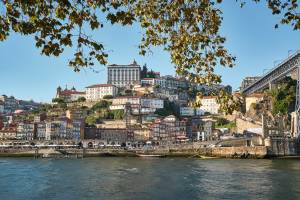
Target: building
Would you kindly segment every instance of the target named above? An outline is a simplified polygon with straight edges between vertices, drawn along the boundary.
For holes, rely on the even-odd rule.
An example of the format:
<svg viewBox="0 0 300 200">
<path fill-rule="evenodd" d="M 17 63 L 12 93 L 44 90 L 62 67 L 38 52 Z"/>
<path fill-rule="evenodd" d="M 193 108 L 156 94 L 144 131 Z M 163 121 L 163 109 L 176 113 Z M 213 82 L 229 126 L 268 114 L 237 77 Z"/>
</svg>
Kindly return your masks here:
<svg viewBox="0 0 300 200">
<path fill-rule="evenodd" d="M 0 101 L 0 114 L 3 113 L 4 113 L 4 102 Z"/>
<path fill-rule="evenodd" d="M 66 118 L 70 119 L 71 120 L 84 120 L 87 116 L 87 111 L 83 109 L 68 109 L 66 112 Z"/>
<path fill-rule="evenodd" d="M 126 104 L 130 104 L 131 110 L 134 114 L 144 113 L 154 113 L 157 109 L 164 108 L 164 101 L 161 99 L 156 98 L 152 98 L 133 96 L 120 96 L 122 97 L 117 97 L 113 99 L 112 104 L 110 107 L 111 110 L 116 110 L 120 109 L 124 110 L 126 106 Z"/>
<path fill-rule="evenodd" d="M 56 98 L 59 98 L 64 99 L 65 102 L 73 102 L 78 100 L 79 98 L 84 97 L 85 97 L 86 93 L 85 92 L 77 91 L 74 87 L 70 89 L 69 89 L 66 87 L 63 91 L 62 88 L 59 86 L 57 89 Z"/>
<path fill-rule="evenodd" d="M 46 120 L 47 116 L 46 113 L 41 113 L 43 114 L 35 115 L 34 118 L 34 123 L 38 123 L 43 121 Z"/>
<path fill-rule="evenodd" d="M 167 75 L 165 76 L 164 76 L 156 78 L 145 78 L 141 80 L 141 84 L 144 85 L 149 85 L 156 86 L 160 88 L 176 89 L 181 88 L 185 89 L 188 88 L 189 84 L 188 81 L 183 78 L 179 78 L 168 75 Z"/>
<path fill-rule="evenodd" d="M 107 70 L 108 74 L 108 79 L 107 83 L 110 84 L 114 85 L 118 87 L 127 87 L 131 85 L 138 84 L 140 84 L 140 80 L 141 80 L 140 76 L 141 74 L 141 70 L 140 65 L 137 64 L 135 60 L 132 64 L 126 65 L 117 65 L 115 64 L 109 65 Z"/>
<path fill-rule="evenodd" d="M 194 116 L 195 114 L 195 109 L 192 107 L 180 107 L 180 116 Z"/>
<path fill-rule="evenodd" d="M 199 113 L 201 112 L 213 114 L 218 114 L 219 112 L 220 105 L 217 102 L 217 97 L 215 96 L 203 96 L 201 100 L 201 104 L 200 108 Z"/>
<path fill-rule="evenodd" d="M 196 117 L 192 117 L 194 118 L 189 118 L 187 122 L 187 136 L 193 141 L 204 141 L 216 139 L 213 135 L 214 126 L 214 122 L 210 120 L 207 120 Z"/>
<path fill-rule="evenodd" d="M 37 133 L 39 141 L 40 140 L 70 140 L 77 141 L 81 139 L 83 139 L 84 131 L 84 125 L 85 125 L 83 120 L 70 120 L 67 118 L 63 118 L 58 120 L 50 121 L 46 121 L 44 125 L 44 123 L 38 123 Z"/>
<path fill-rule="evenodd" d="M 15 140 L 17 137 L 17 130 L 16 126 L 10 126 L 6 127 L 0 130 L 0 140 Z"/>
<path fill-rule="evenodd" d="M 34 123 L 22 122 L 18 124 L 17 129 L 17 133 L 16 138 L 19 140 L 34 140 L 36 137 L 36 127 Z"/>
<path fill-rule="evenodd" d="M 240 87 L 241 91 L 243 90 L 255 82 L 261 78 L 260 76 L 253 76 L 251 77 L 246 77 L 243 79 Z"/>
<path fill-rule="evenodd" d="M 71 132 L 68 139 L 69 139 L 73 140 L 78 141 L 82 139 L 84 139 L 84 129 L 85 125 L 84 120 L 72 120 L 71 128 Z"/>
<path fill-rule="evenodd" d="M 56 140 L 67 139 L 67 135 L 69 135 L 69 132 L 67 128 L 68 124 L 66 123 L 69 121 L 65 120 L 57 120 L 53 121 L 47 121 L 46 123 L 45 140 Z"/>
<path fill-rule="evenodd" d="M 103 99 L 104 96 L 112 96 L 112 97 L 116 96 L 118 92 L 118 88 L 114 85 L 110 84 L 95 84 L 97 85 L 93 85 L 86 87 L 86 99 L 89 101 L 97 101 Z"/>
<path fill-rule="evenodd" d="M 91 126 L 93 127 L 85 127 L 84 132 L 84 139 L 93 139 L 93 140 L 97 139 L 102 140 L 106 142 L 106 144 L 117 145 L 125 145 L 129 142 L 133 142 L 134 140 L 134 132 L 130 131 L 126 129 L 114 128 L 98 128 Z"/>
<path fill-rule="evenodd" d="M 2 108 L 3 112 L 1 113 L 13 113 L 18 107 L 18 101 L 12 96 L 9 97 L 5 95 L 1 95 L 0 97 L 0 101 L 2 105 Z"/>
<path fill-rule="evenodd" d="M 175 143 L 183 141 L 185 141 L 188 139 L 186 133 L 186 120 L 181 120 L 177 119 L 174 115 L 169 115 L 171 116 L 168 116 L 163 119 L 158 119 L 151 125 L 150 130 L 150 139 L 155 142 L 159 144 L 164 144 Z"/>
<path fill-rule="evenodd" d="M 45 140 L 46 138 L 46 122 L 42 121 L 41 122 L 37 122 L 36 124 L 37 128 L 37 131 L 36 136 L 37 140 Z"/>
</svg>

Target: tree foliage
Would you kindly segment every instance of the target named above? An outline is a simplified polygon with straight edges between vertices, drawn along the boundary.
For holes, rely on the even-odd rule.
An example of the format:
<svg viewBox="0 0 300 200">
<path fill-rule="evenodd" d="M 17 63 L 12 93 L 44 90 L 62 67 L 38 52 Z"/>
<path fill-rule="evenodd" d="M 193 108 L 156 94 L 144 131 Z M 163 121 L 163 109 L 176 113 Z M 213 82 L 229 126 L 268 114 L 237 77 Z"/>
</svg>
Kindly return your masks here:
<svg viewBox="0 0 300 200">
<path fill-rule="evenodd" d="M 270 92 L 269 90 L 269 94 L 272 98 L 272 113 L 275 115 L 279 114 L 284 115 L 288 114 L 289 112 L 294 111 L 295 107 L 296 91 L 297 82 L 296 81 L 291 79 L 292 78 L 286 78 L 275 88 L 273 88 Z"/>
<path fill-rule="evenodd" d="M 170 55 L 171 61 L 175 66 L 177 74 L 185 76 L 192 82 L 204 84 L 221 83 L 221 76 L 215 73 L 216 66 L 233 67 L 235 59 L 224 46 L 226 39 L 220 35 L 220 28 L 222 21 L 222 13 L 219 7 L 221 0 L 137 0 L 21 0 L 1 0 L 0 5 L 0 41 L 6 40 L 11 33 L 15 32 L 24 35 L 34 35 L 36 47 L 40 48 L 43 55 L 50 56 L 59 56 L 66 48 L 75 47 L 74 57 L 69 61 L 69 65 L 77 72 L 85 67 L 92 67 L 97 62 L 103 65 L 107 64 L 108 54 L 102 43 L 93 39 L 87 32 L 97 29 L 103 28 L 106 20 L 112 24 L 131 25 L 136 22 L 142 27 L 143 33 L 139 47 L 140 54 L 144 55 L 154 46 L 162 46 Z M 290 24 L 296 30 L 300 30 L 300 18 L 298 4 L 298 0 L 265 0 L 274 15 L 281 16 L 280 24 Z M 243 5 L 247 2 L 243 0 L 235 0 Z M 263 0 L 250 0 L 258 3 Z"/>
<path fill-rule="evenodd" d="M 155 111 L 155 114 L 157 114 L 161 116 L 165 116 L 172 115 L 179 116 L 179 112 L 178 111 L 179 109 L 174 102 L 165 101 L 164 104 L 164 108 L 158 109 Z"/>
<path fill-rule="evenodd" d="M 100 100 L 100 101 L 93 105 L 91 109 L 91 111 L 97 112 L 103 109 L 108 109 L 110 104 L 108 101 L 104 100 Z"/>
<path fill-rule="evenodd" d="M 84 97 L 80 97 L 76 100 L 79 102 L 85 102 L 86 100 L 86 98 Z"/>
</svg>

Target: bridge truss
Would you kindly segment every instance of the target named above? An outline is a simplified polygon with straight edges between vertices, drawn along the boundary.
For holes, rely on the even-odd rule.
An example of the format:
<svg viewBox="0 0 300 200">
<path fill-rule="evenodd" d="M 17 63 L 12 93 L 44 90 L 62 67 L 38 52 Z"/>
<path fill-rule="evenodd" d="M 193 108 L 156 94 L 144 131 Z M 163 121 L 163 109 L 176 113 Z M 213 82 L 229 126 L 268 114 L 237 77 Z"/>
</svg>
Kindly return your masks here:
<svg viewBox="0 0 300 200">
<path fill-rule="evenodd" d="M 266 74 L 252 84 L 247 87 L 241 91 L 244 95 L 249 95 L 253 93 L 261 91 L 271 86 L 272 84 L 281 79 L 295 70 L 297 71 L 297 81 L 296 102 L 296 108 L 295 108 L 297 119 L 297 130 L 296 137 L 300 142 L 300 51 L 297 51 L 297 52 L 290 56 Z"/>
</svg>

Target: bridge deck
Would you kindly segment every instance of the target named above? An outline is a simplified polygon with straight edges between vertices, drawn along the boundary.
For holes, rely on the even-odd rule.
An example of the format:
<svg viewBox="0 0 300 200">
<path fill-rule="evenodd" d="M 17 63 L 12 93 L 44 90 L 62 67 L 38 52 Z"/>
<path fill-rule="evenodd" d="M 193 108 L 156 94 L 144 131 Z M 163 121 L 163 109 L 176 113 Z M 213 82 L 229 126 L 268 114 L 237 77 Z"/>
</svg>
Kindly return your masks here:
<svg viewBox="0 0 300 200">
<path fill-rule="evenodd" d="M 260 91 L 265 88 L 271 83 L 275 81 L 280 79 L 290 73 L 300 65 L 300 51 L 297 51 L 296 53 L 290 56 L 275 67 L 266 74 L 252 84 L 247 87 L 243 90 L 242 89 L 242 93 L 247 95 Z"/>
</svg>

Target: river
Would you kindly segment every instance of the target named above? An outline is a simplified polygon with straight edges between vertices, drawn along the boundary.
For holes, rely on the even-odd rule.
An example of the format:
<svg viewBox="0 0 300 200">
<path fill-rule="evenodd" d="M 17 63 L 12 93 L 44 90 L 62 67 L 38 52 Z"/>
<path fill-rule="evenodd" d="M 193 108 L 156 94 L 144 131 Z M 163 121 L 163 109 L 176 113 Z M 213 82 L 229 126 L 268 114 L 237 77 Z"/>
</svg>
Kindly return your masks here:
<svg viewBox="0 0 300 200">
<path fill-rule="evenodd" d="M 112 200 L 157 200 L 228 199 L 264 199 L 277 200 L 300 199 L 300 160 L 243 160 L 221 159 L 204 160 L 183 158 L 112 158 L 57 159 L 4 158 L 0 158 L 0 200 L 7 200 L 83 200 L 87 199 Z"/>
</svg>

